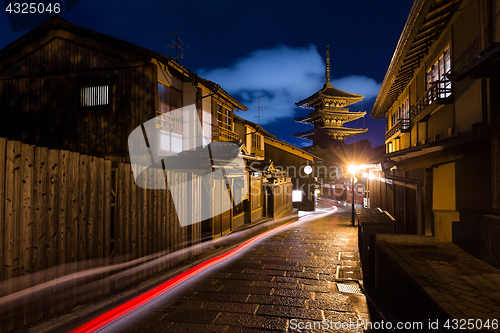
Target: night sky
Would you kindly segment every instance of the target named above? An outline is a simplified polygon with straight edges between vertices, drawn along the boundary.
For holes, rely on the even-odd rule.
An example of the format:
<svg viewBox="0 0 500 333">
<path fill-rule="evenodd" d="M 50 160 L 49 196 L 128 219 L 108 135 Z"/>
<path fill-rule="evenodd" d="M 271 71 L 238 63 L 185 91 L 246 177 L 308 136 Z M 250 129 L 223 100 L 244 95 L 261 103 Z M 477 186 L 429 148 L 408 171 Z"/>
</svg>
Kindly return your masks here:
<svg viewBox="0 0 500 333">
<path fill-rule="evenodd" d="M 238 113 L 241 117 L 257 123 L 257 96 L 264 95 L 259 101 L 264 108 L 261 113 L 260 124 L 278 138 L 298 146 L 308 146 L 312 142 L 292 137 L 292 133 L 310 130 L 313 126 L 295 123 L 293 117 L 304 115 L 309 111 L 295 107 L 295 103 L 319 90 L 324 85 L 324 63 L 326 44 L 330 44 L 332 83 L 334 87 L 353 93 L 366 95 L 364 101 L 350 106 L 351 111 L 367 111 L 365 118 L 349 123 L 347 127 L 368 127 L 368 132 L 346 142 L 369 139 L 374 146 L 384 143 L 384 121 L 372 119 L 369 114 L 407 18 L 413 2 L 409 0 L 350 1 L 342 0 L 313 0 L 292 2 L 279 0 L 255 1 L 176 1 L 80 0 L 76 6 L 61 17 L 75 24 L 113 36 L 169 56 L 175 56 L 175 49 L 164 47 L 173 42 L 170 33 L 183 31 L 178 37 L 190 47 L 184 47 L 184 58 L 178 61 L 188 69 L 219 84 L 248 107 L 250 111 Z M 13 33 L 5 11 L 0 12 L 0 49 L 24 34 L 29 30 Z"/>
</svg>

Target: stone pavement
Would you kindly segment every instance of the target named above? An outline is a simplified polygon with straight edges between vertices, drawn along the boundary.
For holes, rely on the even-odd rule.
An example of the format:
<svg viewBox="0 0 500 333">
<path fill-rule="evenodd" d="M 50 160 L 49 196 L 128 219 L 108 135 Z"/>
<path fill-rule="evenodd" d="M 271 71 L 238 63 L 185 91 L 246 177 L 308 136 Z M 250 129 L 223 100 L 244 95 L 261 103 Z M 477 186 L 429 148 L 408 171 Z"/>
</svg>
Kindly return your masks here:
<svg viewBox="0 0 500 333">
<path fill-rule="evenodd" d="M 338 211 L 332 215 L 300 224 L 267 238 L 237 259 L 195 284 L 187 291 L 159 307 L 150 310 L 144 318 L 137 322 L 128 322 L 125 332 L 306 332 L 363 332 L 362 328 L 346 327 L 349 321 L 355 323 L 359 319 L 370 320 L 365 296 L 361 293 L 359 281 L 361 276 L 357 246 L 357 228 L 350 227 L 350 207 L 339 207 Z M 315 325 L 317 329 L 305 329 L 306 325 Z M 339 328 L 344 322 L 344 330 Z M 318 203 L 319 207 L 327 205 Z M 304 329 L 299 329 L 303 324 Z"/>
</svg>

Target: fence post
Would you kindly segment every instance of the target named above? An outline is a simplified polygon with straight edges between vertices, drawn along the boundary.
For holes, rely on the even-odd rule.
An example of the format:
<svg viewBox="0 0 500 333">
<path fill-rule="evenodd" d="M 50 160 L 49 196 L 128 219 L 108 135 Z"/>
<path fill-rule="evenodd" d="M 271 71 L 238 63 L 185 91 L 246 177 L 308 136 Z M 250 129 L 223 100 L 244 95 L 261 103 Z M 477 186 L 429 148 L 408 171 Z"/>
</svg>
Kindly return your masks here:
<svg viewBox="0 0 500 333">
<path fill-rule="evenodd" d="M 5 199 L 6 161 L 6 156 L 7 140 L 4 138 L 0 138 L 0 281 L 3 281 L 4 273 L 4 246 L 5 224 Z M 0 289 L 0 291 L 0 297 L 4 295 Z"/>
</svg>

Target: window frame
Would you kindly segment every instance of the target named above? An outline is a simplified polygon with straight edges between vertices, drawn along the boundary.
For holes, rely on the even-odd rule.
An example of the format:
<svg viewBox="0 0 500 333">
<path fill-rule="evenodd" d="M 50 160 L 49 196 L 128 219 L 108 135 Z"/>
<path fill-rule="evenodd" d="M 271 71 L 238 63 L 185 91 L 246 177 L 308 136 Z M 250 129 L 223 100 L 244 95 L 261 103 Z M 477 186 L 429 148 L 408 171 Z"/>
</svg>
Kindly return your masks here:
<svg viewBox="0 0 500 333">
<path fill-rule="evenodd" d="M 86 111 L 95 110 L 111 110 L 113 103 L 113 91 L 114 89 L 113 82 L 108 80 L 94 80 L 90 81 L 84 81 L 78 83 L 78 109 Z M 94 88 L 98 88 L 101 87 L 106 87 L 106 104 L 100 104 L 90 105 L 84 104 L 85 97 L 84 95 L 85 89 Z M 97 94 L 99 94 L 99 89 L 96 90 Z"/>
<path fill-rule="evenodd" d="M 233 123 L 232 110 L 221 103 L 217 102 L 216 104 L 217 118 L 217 123 L 218 127 L 220 127 L 232 132 L 233 132 Z"/>
<path fill-rule="evenodd" d="M 174 133 L 183 134 L 183 120 L 182 111 L 175 112 L 175 110 L 179 109 L 183 107 L 183 92 L 175 87 L 167 85 L 160 81 L 157 81 L 157 101 L 156 110 L 157 126 L 160 128 Z M 174 115 L 170 114 L 174 110 Z"/>
<path fill-rule="evenodd" d="M 262 149 L 262 147 L 261 143 L 262 135 L 256 132 L 254 133 L 252 133 L 251 141 L 251 147 L 254 148 Z"/>
<path fill-rule="evenodd" d="M 425 72 L 426 80 L 426 90 L 429 90 L 433 84 L 437 83 L 439 89 L 449 88 L 451 91 L 440 93 L 438 98 L 445 98 L 450 97 L 452 93 L 451 89 L 452 83 L 448 75 L 452 73 L 451 62 L 451 45 L 447 44 Z"/>
</svg>

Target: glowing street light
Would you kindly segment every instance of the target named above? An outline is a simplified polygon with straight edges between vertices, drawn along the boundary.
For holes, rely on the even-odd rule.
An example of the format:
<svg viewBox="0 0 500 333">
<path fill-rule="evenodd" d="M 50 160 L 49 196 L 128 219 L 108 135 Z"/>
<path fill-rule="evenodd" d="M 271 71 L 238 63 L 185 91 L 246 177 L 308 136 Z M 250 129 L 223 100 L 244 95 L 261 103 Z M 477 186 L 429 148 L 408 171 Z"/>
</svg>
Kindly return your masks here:
<svg viewBox="0 0 500 333">
<path fill-rule="evenodd" d="M 358 168 L 356 165 L 350 165 L 348 168 L 349 173 L 353 175 L 353 177 L 356 173 Z"/>
</svg>

